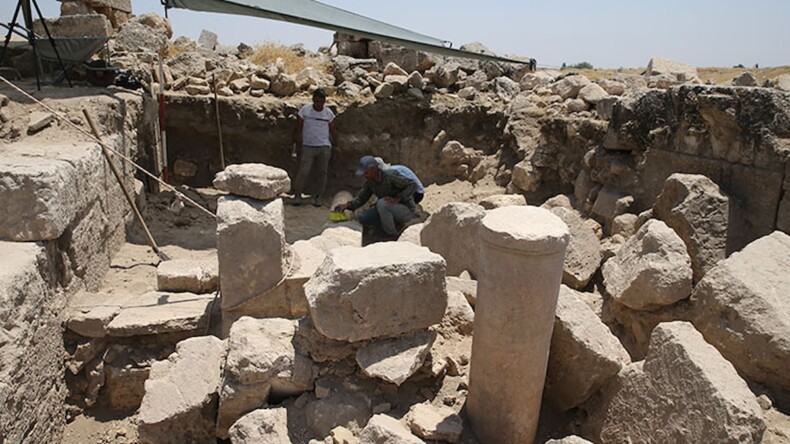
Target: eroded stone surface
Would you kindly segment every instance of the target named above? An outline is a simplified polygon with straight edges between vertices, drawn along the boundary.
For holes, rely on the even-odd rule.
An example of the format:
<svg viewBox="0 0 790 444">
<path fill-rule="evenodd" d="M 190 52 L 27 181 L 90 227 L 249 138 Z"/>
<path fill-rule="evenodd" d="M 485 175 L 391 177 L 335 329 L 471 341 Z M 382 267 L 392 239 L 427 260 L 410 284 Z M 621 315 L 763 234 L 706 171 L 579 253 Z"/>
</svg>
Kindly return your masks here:
<svg viewBox="0 0 790 444">
<path fill-rule="evenodd" d="M 210 305 L 213 300 L 213 295 L 199 295 L 191 293 L 173 293 L 152 291 L 128 300 L 120 311 L 107 325 L 106 329 L 110 336 L 122 337 L 191 331 L 198 331 L 207 327 Z"/>
<path fill-rule="evenodd" d="M 465 203 L 448 203 L 431 215 L 424 225 L 420 235 L 421 243 L 432 251 L 441 255 L 447 262 L 447 274 L 456 275 L 467 269 L 475 277 L 479 270 L 479 249 L 478 232 L 482 219 L 485 215 L 485 210 L 480 205 Z"/>
<path fill-rule="evenodd" d="M 413 405 L 406 416 L 406 422 L 414 433 L 424 439 L 444 441 L 452 443 L 457 443 L 463 430 L 463 422 L 460 416 L 451 409 L 447 407 L 436 407 L 429 404 L 422 403 Z"/>
<path fill-rule="evenodd" d="M 162 261 L 157 267 L 157 288 L 161 291 L 176 291 L 196 293 L 209 293 L 215 291 L 219 288 L 219 274 L 217 260 L 206 260 L 202 261 L 190 260 L 170 260 Z"/>
<path fill-rule="evenodd" d="M 428 331 L 419 331 L 397 338 L 373 341 L 361 348 L 356 355 L 356 360 L 365 375 L 381 379 L 399 386 L 417 371 L 422 365 L 436 337 L 436 333 Z"/>
<path fill-rule="evenodd" d="M 341 247 L 330 251 L 323 263 L 304 287 L 313 321 L 317 330 L 329 338 L 351 342 L 380 337 L 394 336 L 425 328 L 440 321 L 445 311 L 447 300 L 444 278 L 445 272 L 445 259 L 425 248 L 404 242 L 375 243 L 366 247 Z"/>
<path fill-rule="evenodd" d="M 379 414 L 372 417 L 360 434 L 360 444 L 389 443 L 414 444 L 421 444 L 424 442 L 412 434 L 408 428 L 396 419 L 384 414 Z"/>
<path fill-rule="evenodd" d="M 265 409 L 259 409 L 245 415 L 233 424 L 229 432 L 229 438 L 232 443 L 237 444 L 289 444 L 292 442 L 288 433 L 288 423 L 287 410 L 284 408 L 269 408 Z"/>
<path fill-rule="evenodd" d="M 275 198 L 290 189 L 291 183 L 286 171 L 275 167 L 262 164 L 247 163 L 227 166 L 223 171 L 217 174 L 213 182 L 215 188 L 237 195 L 262 200 L 267 200 Z"/>
</svg>

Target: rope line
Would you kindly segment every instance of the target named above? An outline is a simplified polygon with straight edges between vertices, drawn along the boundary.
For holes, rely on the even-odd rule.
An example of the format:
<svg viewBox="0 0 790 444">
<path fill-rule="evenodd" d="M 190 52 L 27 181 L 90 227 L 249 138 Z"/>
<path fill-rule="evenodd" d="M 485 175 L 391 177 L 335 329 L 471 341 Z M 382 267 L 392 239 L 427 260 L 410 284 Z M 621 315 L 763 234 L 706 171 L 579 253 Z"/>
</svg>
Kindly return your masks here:
<svg viewBox="0 0 790 444">
<path fill-rule="evenodd" d="M 108 150 L 113 154 L 130 164 L 138 170 L 151 178 L 175 194 L 178 199 L 182 199 L 188 202 L 195 207 L 216 219 L 216 215 L 176 189 L 176 188 L 160 179 L 155 175 L 149 172 L 144 168 L 136 163 L 131 159 L 115 150 L 94 136 L 89 132 L 81 128 L 61 114 L 11 82 L 1 75 L 0 79 L 15 90 L 53 114 L 59 121 L 64 122 L 79 132 Z"/>
</svg>

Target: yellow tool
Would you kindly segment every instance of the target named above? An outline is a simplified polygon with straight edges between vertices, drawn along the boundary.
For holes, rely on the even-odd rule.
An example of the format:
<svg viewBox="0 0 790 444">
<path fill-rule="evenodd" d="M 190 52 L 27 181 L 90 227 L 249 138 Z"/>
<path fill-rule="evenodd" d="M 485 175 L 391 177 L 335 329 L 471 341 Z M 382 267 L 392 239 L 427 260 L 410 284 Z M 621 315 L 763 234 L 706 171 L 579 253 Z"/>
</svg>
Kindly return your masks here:
<svg viewBox="0 0 790 444">
<path fill-rule="evenodd" d="M 330 210 L 329 219 L 332 222 L 342 222 L 347 221 L 350 219 L 345 211 L 333 211 L 335 210 L 331 211 Z"/>
</svg>

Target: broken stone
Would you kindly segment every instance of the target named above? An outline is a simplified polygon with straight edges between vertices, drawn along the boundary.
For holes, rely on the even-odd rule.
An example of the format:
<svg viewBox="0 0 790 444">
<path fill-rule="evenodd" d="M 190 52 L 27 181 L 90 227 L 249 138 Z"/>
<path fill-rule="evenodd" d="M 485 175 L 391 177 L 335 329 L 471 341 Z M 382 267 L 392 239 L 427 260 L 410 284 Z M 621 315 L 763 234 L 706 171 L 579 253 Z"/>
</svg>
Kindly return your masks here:
<svg viewBox="0 0 790 444">
<path fill-rule="evenodd" d="M 178 343 L 175 353 L 164 361 L 157 361 L 152 365 L 149 378 L 145 385 L 146 393 L 143 399 L 138 416 L 140 440 L 144 443 L 159 443 L 208 442 L 215 439 L 215 419 L 217 408 L 217 390 L 221 375 L 225 350 L 225 342 L 213 336 L 206 336 L 187 339 Z"/>
<path fill-rule="evenodd" d="M 291 183 L 286 170 L 262 164 L 247 163 L 227 166 L 223 171 L 217 174 L 213 182 L 214 188 L 234 194 L 261 200 L 273 199 L 290 189 Z"/>
<path fill-rule="evenodd" d="M 159 291 L 193 292 L 197 294 L 215 292 L 219 287 L 219 283 L 218 264 L 216 260 L 201 261 L 187 260 L 171 260 L 167 261 L 162 261 L 157 267 L 157 285 Z"/>
<path fill-rule="evenodd" d="M 93 338 L 100 338 L 108 335 L 107 326 L 112 319 L 121 311 L 121 307 L 113 305 L 104 305 L 91 308 L 86 311 L 78 310 L 68 317 L 66 323 L 66 327 L 70 330 L 80 335 Z"/>
<path fill-rule="evenodd" d="M 567 77 L 566 77 L 552 85 L 552 89 L 554 93 L 560 96 L 563 100 L 568 99 L 575 99 L 583 88 L 591 83 L 587 77 L 580 75 L 572 75 Z"/>
<path fill-rule="evenodd" d="M 418 331 L 398 338 L 377 340 L 367 344 L 357 351 L 356 360 L 362 371 L 367 376 L 381 379 L 399 386 L 417 371 L 422 365 L 436 337 L 436 333 L 428 331 Z"/>
<path fill-rule="evenodd" d="M 393 84 L 389 83 L 383 83 L 379 85 L 379 86 L 375 88 L 374 95 L 377 99 L 382 99 L 390 97 L 395 92 L 395 88 Z"/>
<path fill-rule="evenodd" d="M 284 408 L 273 408 L 259 409 L 246 414 L 233 424 L 229 431 L 228 435 L 230 440 L 233 444 L 290 444 L 292 441 L 289 436 L 288 429 L 288 411 Z"/>
<path fill-rule="evenodd" d="M 180 332 L 196 332 L 206 328 L 208 322 L 210 305 L 214 299 L 212 295 L 200 295 L 186 292 L 180 293 L 172 293 L 151 291 L 135 297 L 127 302 L 121 310 L 109 323 L 106 328 L 109 335 L 116 337 L 125 337 Z"/>
<path fill-rule="evenodd" d="M 495 195 L 489 196 L 481 200 L 478 204 L 487 210 L 489 210 L 506 206 L 517 205 L 527 205 L 526 198 L 520 194 L 501 194 L 499 195 Z"/>
<path fill-rule="evenodd" d="M 466 277 L 461 277 L 447 276 L 445 280 L 448 293 L 452 291 L 456 291 L 462 293 L 470 305 L 474 307 L 476 302 L 477 294 L 477 281 L 468 277 L 468 272 Z"/>
<path fill-rule="evenodd" d="M 329 252 L 326 258 L 315 274 L 304 286 L 311 316 L 317 330 L 329 338 L 352 342 L 381 337 L 395 336 L 424 328 L 440 322 L 446 308 L 447 300 L 444 278 L 445 260 L 425 248 L 405 242 L 374 243 L 365 247 L 340 247 Z"/>
<path fill-rule="evenodd" d="M 636 310 L 652 310 L 662 306 L 670 305 L 690 296 L 692 288 L 692 277 L 691 262 L 683 242 L 678 235 L 663 222 L 654 219 L 649 221 L 632 237 L 626 241 L 613 258 L 607 261 L 602 268 L 605 286 L 608 292 L 616 302 Z"/>
<path fill-rule="evenodd" d="M 577 292 L 563 285 L 560 289 L 556 311 L 544 391 L 545 397 L 558 411 L 563 412 L 580 405 L 601 388 L 625 366 L 630 363 L 630 357 L 618 340 L 594 312 L 577 296 Z"/>
<path fill-rule="evenodd" d="M 185 88 L 186 92 L 191 95 L 207 95 L 211 93 L 211 89 L 207 86 L 187 84 Z"/>
<path fill-rule="evenodd" d="M 292 396 L 313 388 L 313 380 L 312 363 L 309 358 L 296 350 L 293 344 L 296 325 L 296 321 L 278 318 L 262 319 L 242 317 L 231 326 L 228 341 L 228 350 L 217 424 L 217 437 L 225 438 L 231 425 L 242 416 L 266 403 L 269 395 Z"/>
<path fill-rule="evenodd" d="M 408 242 L 412 243 L 416 245 L 421 245 L 421 232 L 424 226 L 424 223 L 420 223 L 418 224 L 410 225 L 402 232 L 398 239 L 399 242 Z"/>
<path fill-rule="evenodd" d="M 454 202 L 444 205 L 427 219 L 420 234 L 421 244 L 444 257 L 447 262 L 447 275 L 457 275 L 466 269 L 473 275 L 477 275 L 479 268 L 479 242 L 477 234 L 485 211 L 481 206 L 475 204 Z"/>
<path fill-rule="evenodd" d="M 653 215 L 662 220 L 679 235 L 686 245 L 690 258 L 695 282 L 697 282 L 726 255 L 729 209 L 729 197 L 723 194 L 715 183 L 705 176 L 675 173 L 666 180 L 664 187 L 653 208 Z"/>
<path fill-rule="evenodd" d="M 526 192 L 536 191 L 541 181 L 541 174 L 533 165 L 531 159 L 525 159 L 513 166 L 512 182 L 517 188 Z"/>
<path fill-rule="evenodd" d="M 464 293 L 457 291 L 448 291 L 448 305 L 443 319 L 441 325 L 443 332 L 454 332 L 463 335 L 471 335 L 474 327 L 474 312 Z"/>
<path fill-rule="evenodd" d="M 336 392 L 327 398 L 309 401 L 304 410 L 308 428 L 317 436 L 327 436 L 335 428 L 339 426 L 359 430 L 367 423 L 371 416 L 369 404 L 370 400 L 364 395 L 345 392 Z"/>
<path fill-rule="evenodd" d="M 218 198 L 217 245 L 223 310 L 228 310 L 251 298 L 261 295 L 276 286 L 285 275 L 285 264 L 283 258 L 285 254 L 285 241 L 283 207 L 282 200 L 263 201 L 229 195 Z M 268 300 L 259 301 L 266 306 L 269 313 L 276 316 L 282 313 L 290 313 L 290 308 L 286 301 Z"/>
<path fill-rule="evenodd" d="M 332 438 L 334 444 L 359 444 L 359 440 L 351 431 L 344 427 L 338 426 L 331 430 L 330 435 Z"/>
<path fill-rule="evenodd" d="M 30 114 L 27 129 L 27 134 L 34 134 L 38 132 L 46 127 L 56 120 L 55 119 L 54 115 L 48 112 L 35 111 Z"/>
<path fill-rule="evenodd" d="M 685 81 L 698 77 L 697 67 L 689 64 L 674 61 L 660 57 L 654 57 L 649 62 L 645 74 L 646 77 L 668 74 L 673 76 L 680 81 Z"/>
<path fill-rule="evenodd" d="M 243 92 L 247 91 L 250 87 L 250 81 L 246 78 L 239 78 L 229 82 L 228 86 L 235 92 Z M 230 166 L 235 166 L 234 164 Z"/>
<path fill-rule="evenodd" d="M 460 416 L 451 409 L 443 406 L 437 407 L 424 403 L 420 403 L 412 406 L 405 417 L 406 421 L 413 433 L 424 439 L 451 442 L 449 443 L 457 443 L 463 430 L 463 422 Z"/>
<path fill-rule="evenodd" d="M 562 207 L 554 207 L 550 211 L 558 217 L 569 227 L 571 238 L 565 252 L 562 282 L 572 288 L 581 289 L 585 287 L 598 269 L 602 259 L 600 242 L 594 231 L 589 227 L 575 210 Z"/>
<path fill-rule="evenodd" d="M 731 365 L 702 336 L 690 323 L 677 321 L 661 324 L 653 330 L 646 360 L 625 367 L 610 388 L 598 411 L 602 418 L 599 431 L 595 430 L 596 442 L 672 442 L 682 430 L 683 441 L 691 442 L 760 442 L 765 426 L 762 412 L 753 394 Z"/>
<path fill-rule="evenodd" d="M 790 299 L 787 295 L 790 287 L 790 235 L 776 231 L 771 234 L 758 239 L 712 268 L 697 285 L 692 296 L 694 323 L 709 343 L 713 344 L 739 371 L 750 379 L 785 390 L 790 390 L 790 374 L 787 370 L 787 364 L 790 360 Z"/>
<path fill-rule="evenodd" d="M 578 98 L 593 106 L 594 106 L 609 95 L 600 85 L 594 83 L 590 83 L 581 89 L 578 94 Z"/>
<path fill-rule="evenodd" d="M 633 197 L 609 185 L 605 185 L 598 193 L 593 206 L 592 212 L 605 227 L 610 227 L 613 220 L 617 215 L 627 213 L 634 201 Z"/>
<path fill-rule="evenodd" d="M 211 51 L 215 50 L 218 44 L 218 36 L 213 32 L 204 29 L 201 32 L 197 42 L 198 47 L 204 49 Z"/>
<path fill-rule="evenodd" d="M 277 75 L 271 82 L 269 91 L 279 97 L 286 97 L 292 95 L 298 91 L 298 86 L 294 75 Z"/>
<path fill-rule="evenodd" d="M 412 444 L 424 444 L 422 440 L 413 435 L 409 429 L 396 419 L 384 414 L 378 414 L 372 417 L 360 434 L 360 444 L 387 443 Z"/>
</svg>

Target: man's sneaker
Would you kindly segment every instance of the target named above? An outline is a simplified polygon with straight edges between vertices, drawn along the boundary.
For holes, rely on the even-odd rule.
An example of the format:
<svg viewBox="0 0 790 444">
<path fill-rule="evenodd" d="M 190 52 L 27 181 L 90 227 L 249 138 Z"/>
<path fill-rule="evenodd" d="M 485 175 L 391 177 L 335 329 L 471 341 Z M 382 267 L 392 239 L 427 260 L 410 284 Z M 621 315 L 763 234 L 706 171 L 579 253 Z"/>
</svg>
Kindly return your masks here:
<svg viewBox="0 0 790 444">
<path fill-rule="evenodd" d="M 316 197 L 315 195 L 310 203 L 312 205 L 316 207 L 321 207 L 322 205 L 321 201 L 320 196 L 316 195 Z"/>
</svg>

